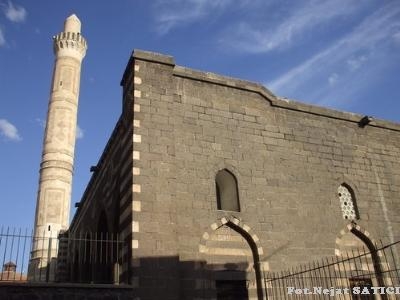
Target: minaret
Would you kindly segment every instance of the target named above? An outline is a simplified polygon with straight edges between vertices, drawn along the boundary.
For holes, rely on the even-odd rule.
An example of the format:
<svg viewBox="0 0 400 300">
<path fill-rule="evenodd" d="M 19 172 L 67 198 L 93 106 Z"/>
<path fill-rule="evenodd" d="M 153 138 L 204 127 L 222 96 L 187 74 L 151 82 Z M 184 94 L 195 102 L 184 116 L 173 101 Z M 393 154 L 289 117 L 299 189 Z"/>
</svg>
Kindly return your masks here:
<svg viewBox="0 0 400 300">
<path fill-rule="evenodd" d="M 56 238 L 59 232 L 68 228 L 71 197 L 71 191 L 77 123 L 77 115 L 81 68 L 81 63 L 86 53 L 87 47 L 86 41 L 81 35 L 81 22 L 74 13 L 65 20 L 63 32 L 53 37 L 55 59 L 45 133 L 44 137 L 42 159 L 40 167 L 40 174 L 35 221 L 35 239 L 32 249 L 30 267 L 30 279 L 40 281 L 49 278 L 49 266 L 48 257 L 56 257 Z"/>
</svg>

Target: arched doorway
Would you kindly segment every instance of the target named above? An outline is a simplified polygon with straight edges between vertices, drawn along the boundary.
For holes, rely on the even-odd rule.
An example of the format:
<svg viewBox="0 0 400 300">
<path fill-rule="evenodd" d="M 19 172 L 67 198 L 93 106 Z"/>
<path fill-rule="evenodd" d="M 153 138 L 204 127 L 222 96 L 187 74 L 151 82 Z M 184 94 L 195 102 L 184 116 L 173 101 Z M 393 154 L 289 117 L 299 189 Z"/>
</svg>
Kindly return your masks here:
<svg viewBox="0 0 400 300">
<path fill-rule="evenodd" d="M 259 244 L 258 237 L 251 233 L 251 228 L 234 217 L 229 218 L 231 219 L 223 218 L 210 226 L 212 230 L 205 232 L 199 249 L 205 262 L 205 273 L 209 282 L 208 286 L 215 286 L 214 294 L 208 295 L 212 298 L 221 299 L 236 299 L 240 300 L 249 299 L 263 299 L 262 276 L 260 266 L 260 257 L 263 253 L 262 247 Z"/>
<path fill-rule="evenodd" d="M 350 271 L 350 277 L 343 280 L 348 280 L 350 287 L 356 286 L 369 288 L 373 286 L 385 287 L 384 273 L 382 271 L 381 261 L 375 244 L 371 238 L 369 233 L 354 222 L 351 222 L 341 233 L 336 242 L 336 255 L 345 261 L 341 264 Z M 360 295 L 358 299 L 373 299 L 373 296 L 369 295 Z M 380 295 L 382 300 L 386 300 L 388 296 L 384 295 Z"/>
<path fill-rule="evenodd" d="M 112 236 L 110 232 L 109 233 L 109 228 L 106 214 L 103 210 L 98 220 L 97 225 L 97 230 L 92 238 L 95 245 L 93 256 L 93 276 L 94 282 L 99 283 L 113 283 L 113 266 L 111 254 L 112 252 Z"/>
</svg>

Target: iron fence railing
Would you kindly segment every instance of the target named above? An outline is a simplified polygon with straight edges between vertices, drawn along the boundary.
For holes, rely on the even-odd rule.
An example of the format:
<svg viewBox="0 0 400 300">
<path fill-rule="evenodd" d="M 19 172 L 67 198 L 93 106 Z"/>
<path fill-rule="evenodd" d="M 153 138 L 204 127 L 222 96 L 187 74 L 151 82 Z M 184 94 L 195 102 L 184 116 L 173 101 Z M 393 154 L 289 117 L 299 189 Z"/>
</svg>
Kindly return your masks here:
<svg viewBox="0 0 400 300">
<path fill-rule="evenodd" d="M 400 264 L 399 259 L 400 241 L 385 245 L 381 242 L 372 250 L 363 248 L 344 253 L 339 256 L 328 258 L 315 262 L 304 265 L 297 266 L 285 271 L 277 272 L 269 272 L 264 274 L 264 281 L 267 299 L 362 299 L 400 299 Z"/>
<path fill-rule="evenodd" d="M 0 275 L 0 281 L 26 281 L 27 277 L 27 272 L 29 261 L 29 254 L 33 235 L 31 231 L 7 227 L 8 228 L 1 227 L 0 232 L 0 260 L 2 269 Z"/>
<path fill-rule="evenodd" d="M 122 254 L 127 250 L 127 241 L 121 240 L 119 234 L 90 232 L 72 234 L 67 232 L 63 233 L 44 232 L 40 234 L 35 234 L 31 231 L 7 227 L 1 227 L 0 232 L 0 260 L 2 268 L 0 275 L 0 282 L 9 281 L 73 282 L 96 283 L 119 283 L 122 265 L 127 263 L 127 256 Z"/>
</svg>

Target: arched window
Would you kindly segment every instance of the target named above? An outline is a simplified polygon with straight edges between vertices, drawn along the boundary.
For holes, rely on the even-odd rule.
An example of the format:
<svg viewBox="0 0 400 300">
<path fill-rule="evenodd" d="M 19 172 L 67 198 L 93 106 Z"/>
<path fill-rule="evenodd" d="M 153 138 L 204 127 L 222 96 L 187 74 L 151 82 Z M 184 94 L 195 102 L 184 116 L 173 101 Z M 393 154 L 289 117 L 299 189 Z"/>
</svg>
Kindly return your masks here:
<svg viewBox="0 0 400 300">
<path fill-rule="evenodd" d="M 235 177 L 232 173 L 225 169 L 218 171 L 215 180 L 216 184 L 217 208 L 220 210 L 235 211 L 240 212 L 240 207 L 238 195 L 238 190 L 237 181 Z"/>
<path fill-rule="evenodd" d="M 353 190 L 347 185 L 344 183 L 338 187 L 338 194 L 340 202 L 343 218 L 347 220 L 354 220 L 359 219 L 359 216 L 357 208 Z"/>
</svg>

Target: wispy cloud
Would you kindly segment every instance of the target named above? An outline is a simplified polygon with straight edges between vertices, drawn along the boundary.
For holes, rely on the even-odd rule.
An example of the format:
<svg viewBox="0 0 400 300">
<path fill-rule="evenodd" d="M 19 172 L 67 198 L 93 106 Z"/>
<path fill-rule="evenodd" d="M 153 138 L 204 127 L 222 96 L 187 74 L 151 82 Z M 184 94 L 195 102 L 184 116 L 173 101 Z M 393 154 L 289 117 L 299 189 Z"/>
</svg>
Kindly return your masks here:
<svg viewBox="0 0 400 300">
<path fill-rule="evenodd" d="M 22 140 L 21 136 L 20 136 L 16 127 L 11 123 L 5 119 L 0 119 L 0 135 L 4 137 L 5 139 L 13 141 L 18 141 Z"/>
<path fill-rule="evenodd" d="M 276 92 L 292 93 L 312 85 L 315 91 L 316 82 L 326 74 L 335 72 L 342 77 L 345 75 L 354 82 L 358 79 L 350 73 L 357 71 L 361 72 L 361 67 L 376 68 L 380 68 L 376 65 L 382 63 L 387 60 L 381 60 L 375 59 L 375 64 L 366 64 L 366 62 L 380 55 L 389 47 L 392 40 L 393 32 L 398 30 L 400 23 L 400 7 L 397 2 L 392 2 L 371 14 L 367 17 L 352 31 L 344 37 L 338 40 L 331 45 L 272 81 L 265 84 L 272 90 Z M 365 81 L 364 83 L 359 82 L 353 85 L 360 87 L 369 83 Z M 323 86 L 319 88 L 328 90 L 329 86 Z M 366 78 L 364 75 L 359 78 Z M 374 78 L 369 75 L 369 79 Z M 364 70 L 365 73 L 369 72 Z"/>
<path fill-rule="evenodd" d="M 233 2 L 233 0 L 168 0 L 170 1 L 163 0 L 159 0 L 154 7 L 156 14 L 157 30 L 159 34 L 165 34 L 175 27 L 186 24 L 195 22 L 223 9 Z"/>
<path fill-rule="evenodd" d="M 357 57 L 352 57 L 347 60 L 347 64 L 350 70 L 353 71 L 354 71 L 360 68 L 367 60 L 367 56 L 365 55 L 361 55 Z"/>
<path fill-rule="evenodd" d="M 6 45 L 6 41 L 3 30 L 0 26 L 0 47 L 4 46 Z"/>
<path fill-rule="evenodd" d="M 357 10 L 358 3 L 354 2 L 346 1 L 346 3 L 340 3 L 344 1 L 336 1 L 327 0 L 323 1 L 302 1 L 298 7 L 294 2 L 291 3 L 293 8 L 288 16 L 282 16 L 278 21 L 274 19 L 272 24 L 272 18 L 267 18 L 258 24 L 250 24 L 248 21 L 242 22 L 227 32 L 225 37 L 220 41 L 223 43 L 242 52 L 257 53 L 262 53 L 287 48 L 303 38 L 305 34 L 309 34 L 312 31 L 319 30 L 320 26 L 328 23 L 338 18 L 351 14 Z"/>
<path fill-rule="evenodd" d="M 8 19 L 12 22 L 19 23 L 19 22 L 23 22 L 25 21 L 27 16 L 27 12 L 25 8 L 21 6 L 15 5 L 10 1 L 8 1 L 8 5 L 5 5 L 4 11 L 7 18 Z"/>
<path fill-rule="evenodd" d="M 334 73 L 330 75 L 328 79 L 329 85 L 332 86 L 336 84 L 336 83 L 339 79 L 339 75 L 336 73 Z"/>
<path fill-rule="evenodd" d="M 84 132 L 82 128 L 78 125 L 77 124 L 76 131 L 76 139 L 82 139 L 84 136 Z"/>
<path fill-rule="evenodd" d="M 36 118 L 35 120 L 39 125 L 40 127 L 45 128 L 46 124 L 46 121 L 40 118 Z"/>
</svg>

